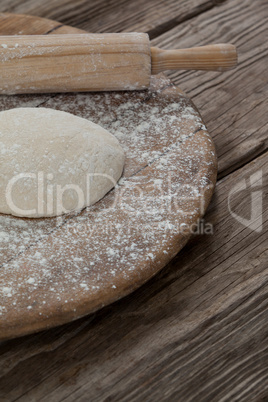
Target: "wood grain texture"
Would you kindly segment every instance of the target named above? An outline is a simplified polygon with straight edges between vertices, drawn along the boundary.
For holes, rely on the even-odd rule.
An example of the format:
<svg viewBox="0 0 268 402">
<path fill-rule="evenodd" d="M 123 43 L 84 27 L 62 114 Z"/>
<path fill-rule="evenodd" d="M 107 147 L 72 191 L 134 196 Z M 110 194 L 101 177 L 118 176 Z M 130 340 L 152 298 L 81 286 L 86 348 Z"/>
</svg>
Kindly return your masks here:
<svg viewBox="0 0 268 402">
<path fill-rule="evenodd" d="M 49 0 L 45 2 L 41 0 L 27 0 L 22 3 L 18 0 L 1 0 L 0 12 L 7 12 L 28 14 L 48 18 L 92 32 L 116 32 L 129 31 L 148 32 L 151 38 L 155 37 L 177 25 L 183 21 L 187 20 L 198 14 L 216 6 L 224 0 L 182 0 L 178 1 L 170 0 L 153 0 L 149 1 L 137 0 L 133 1 L 127 0 L 95 0 L 91 1 L 83 0 L 79 0 L 75 2 L 75 8 L 72 0 Z"/>
<path fill-rule="evenodd" d="M 247 401 L 264 400 L 268 396 L 267 379 L 268 362 L 267 333 L 267 299 L 268 293 L 267 252 L 267 204 L 263 218 L 264 226 L 261 235 L 245 228 L 231 218 L 227 206 L 228 193 L 236 183 L 261 170 L 267 175 L 267 153 L 218 183 L 214 200 L 205 219 L 214 224 L 214 236 L 196 236 L 174 260 L 156 277 L 132 295 L 101 311 L 95 315 L 53 330 L 3 343 L 0 348 L 2 377 L 0 383 L 2 399 L 27 401 L 35 398 L 41 401 L 51 399 L 58 401 L 91 400 L 98 401 L 185 400 L 213 401 L 236 400 Z M 250 190 L 238 193 L 235 200 L 236 212 L 242 215 L 248 214 Z"/>
<path fill-rule="evenodd" d="M 0 36 L 0 94 L 7 94 L 74 92 L 124 90 L 139 90 L 146 89 L 150 86 L 151 70 L 151 55 L 149 37 L 144 33 L 127 33 L 93 34 L 89 33 L 77 34 L 58 34 L 56 30 L 49 35 L 13 35 Z M 229 63 L 229 53 L 225 52 L 227 56 L 221 57 L 220 65 L 225 66 Z M 24 19 L 24 16 L 13 16 L 18 19 Z M 49 24 L 47 29 L 49 33 Z"/>
<path fill-rule="evenodd" d="M 152 74 L 156 74 L 168 70 L 197 70 L 218 71 L 222 72 L 236 67 L 237 63 L 237 54 L 235 46 L 231 44 L 215 44 L 211 45 L 180 49 L 174 49 L 166 50 L 155 47 L 151 47 L 152 67 Z"/>
<path fill-rule="evenodd" d="M 219 161 L 219 178 L 234 170 L 267 149 L 267 115 L 266 111 L 268 106 L 268 71 L 267 67 L 268 55 L 268 43 L 265 33 L 268 29 L 268 4 L 266 0 L 249 1 L 233 0 L 224 3 L 219 7 L 213 9 L 192 19 L 191 24 L 187 22 L 183 23 L 152 41 L 153 45 L 163 48 L 179 48 L 204 45 L 219 41 L 232 43 L 237 46 L 238 54 L 238 67 L 221 75 L 214 73 L 192 72 L 173 72 L 167 75 L 176 83 L 180 85 L 185 92 L 189 94 L 201 113 L 215 142 Z"/>
<path fill-rule="evenodd" d="M 254 2 L 230 0 L 211 8 L 198 17 L 198 1 L 166 1 L 128 2 L 115 17 L 106 1 L 88 2 L 81 13 L 68 1 L 54 2 L 3 0 L 0 6 L 34 14 L 61 19 L 60 14 L 70 23 L 80 24 L 90 31 L 103 31 L 132 30 L 139 26 L 142 32 L 151 29 L 154 35 L 168 31 L 155 45 L 166 42 L 166 48 L 188 46 L 228 40 L 238 45 L 240 64 L 239 73 L 233 76 L 204 73 L 183 73 L 174 75 L 174 79 L 193 97 L 214 137 L 218 150 L 221 179 L 218 183 L 213 200 L 205 220 L 214 224 L 214 236 L 197 235 L 160 274 L 133 294 L 91 316 L 49 331 L 3 343 L 0 349 L 1 397 L 4 401 L 55 400 L 138 401 L 142 400 L 193 401 L 264 401 L 268 400 L 267 301 L 267 201 L 267 154 L 266 149 L 267 127 L 267 55 L 265 33 L 267 18 L 267 2 L 258 0 Z M 253 232 L 235 220 L 228 210 L 228 192 L 245 179 L 248 185 L 250 176 L 263 168 L 263 201 L 264 207 L 262 232 Z M 249 219 L 251 190 L 238 192 L 233 207 L 237 214 Z M 43 96 L 28 96 L 21 98 L 25 104 L 42 102 Z M 184 15 L 185 4 L 188 8 L 187 23 L 181 24 L 180 15 Z M 122 3 L 109 1 L 117 11 Z M 163 25 L 152 25 L 164 16 Z M 5 98 L 7 107 L 13 107 L 10 98 Z M 208 2 L 202 2 L 204 10 Z"/>
</svg>

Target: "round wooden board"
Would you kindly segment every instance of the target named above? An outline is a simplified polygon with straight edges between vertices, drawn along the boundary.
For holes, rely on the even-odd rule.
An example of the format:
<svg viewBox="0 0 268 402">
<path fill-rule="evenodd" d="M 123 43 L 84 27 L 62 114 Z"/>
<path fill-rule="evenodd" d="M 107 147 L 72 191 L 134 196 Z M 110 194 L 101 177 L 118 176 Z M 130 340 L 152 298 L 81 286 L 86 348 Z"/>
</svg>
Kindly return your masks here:
<svg viewBox="0 0 268 402">
<path fill-rule="evenodd" d="M 214 145 L 197 111 L 182 91 L 174 85 L 162 74 L 153 78 L 149 91 L 106 93 L 57 94 L 1 96 L 0 101 L 1 110 L 17 107 L 47 107 L 70 112 L 76 115 L 92 120 L 106 128 L 118 138 L 126 153 L 126 162 L 123 176 L 117 187 L 91 208 L 86 208 L 78 214 L 69 214 L 59 218 L 41 219 L 22 219 L 0 214 L 1 261 L 0 282 L 0 338 L 5 339 L 29 333 L 61 324 L 90 313 L 128 294 L 143 284 L 168 263 L 185 244 L 189 237 L 193 224 L 202 216 L 210 200 L 215 186 L 217 166 Z M 0 14 L 0 35 L 29 34 L 78 33 L 83 31 L 49 20 L 23 15 Z"/>
</svg>

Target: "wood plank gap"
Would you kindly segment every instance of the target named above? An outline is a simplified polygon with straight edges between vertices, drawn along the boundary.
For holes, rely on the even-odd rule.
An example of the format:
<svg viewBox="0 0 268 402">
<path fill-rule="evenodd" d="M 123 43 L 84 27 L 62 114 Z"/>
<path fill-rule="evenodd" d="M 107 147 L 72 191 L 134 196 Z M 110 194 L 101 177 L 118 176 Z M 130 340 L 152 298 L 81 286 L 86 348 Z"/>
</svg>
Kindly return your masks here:
<svg viewBox="0 0 268 402">
<path fill-rule="evenodd" d="M 64 24 L 59 24 L 59 25 L 51 29 L 44 34 L 45 35 L 47 35 L 51 33 L 64 26 Z"/>
<path fill-rule="evenodd" d="M 223 170 L 224 171 L 218 173 L 217 182 L 217 183 L 231 174 L 242 168 L 253 161 L 253 160 L 267 153 L 268 156 L 268 148 L 263 149 L 264 143 L 260 143 L 256 148 L 252 150 L 252 152 L 245 156 L 245 158 L 240 160 L 236 163 L 234 164 L 227 168 L 229 169 Z"/>
<path fill-rule="evenodd" d="M 181 17 L 177 16 L 170 20 L 155 27 L 147 32 L 150 38 L 150 40 L 152 40 L 161 35 L 171 30 L 175 27 L 200 15 L 205 12 L 210 10 L 218 6 L 227 1 L 228 0 L 211 0 L 213 1 L 208 1 L 205 3 L 196 7 L 193 11 L 188 14 Z"/>
</svg>

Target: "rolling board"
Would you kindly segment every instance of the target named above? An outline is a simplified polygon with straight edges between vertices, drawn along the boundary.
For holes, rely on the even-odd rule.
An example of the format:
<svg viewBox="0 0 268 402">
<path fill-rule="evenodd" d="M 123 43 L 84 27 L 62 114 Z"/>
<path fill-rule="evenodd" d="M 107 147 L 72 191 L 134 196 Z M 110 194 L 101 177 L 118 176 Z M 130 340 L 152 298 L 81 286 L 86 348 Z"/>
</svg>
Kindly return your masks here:
<svg viewBox="0 0 268 402">
<path fill-rule="evenodd" d="M 71 213 L 58 218 L 26 219 L 0 214 L 0 339 L 7 339 L 62 324 L 93 312 L 135 290 L 162 269 L 188 241 L 193 226 L 203 215 L 211 198 L 216 182 L 217 164 L 214 146 L 198 112 L 186 95 L 162 74 L 152 77 L 150 89 L 145 91 L 59 94 L 0 96 L 1 111 L 16 107 L 46 107 L 69 112 L 99 124 L 116 136 L 125 151 L 126 159 L 124 173 L 117 186 L 96 204 L 77 213 Z M 24 15 L 0 14 L 0 35 L 81 33 L 85 31 L 63 25 L 55 21 Z"/>
</svg>

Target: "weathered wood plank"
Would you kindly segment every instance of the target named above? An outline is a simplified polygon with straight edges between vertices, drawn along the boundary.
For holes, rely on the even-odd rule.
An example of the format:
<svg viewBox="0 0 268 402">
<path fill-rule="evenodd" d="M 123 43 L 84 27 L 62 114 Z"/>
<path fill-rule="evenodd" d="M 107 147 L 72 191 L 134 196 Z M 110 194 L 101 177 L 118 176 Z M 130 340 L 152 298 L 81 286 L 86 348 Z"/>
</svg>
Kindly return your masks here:
<svg viewBox="0 0 268 402">
<path fill-rule="evenodd" d="M 213 7 L 225 0 L 182 0 L 178 1 L 170 0 L 151 0 L 147 1 L 139 0 L 132 1 L 126 0 L 99 1 L 99 0 L 88 1 L 84 0 L 79 0 L 75 2 L 75 8 L 73 1 L 69 0 L 50 1 L 36 0 L 29 0 L 22 3 L 16 0 L 1 0 L 0 11 L 4 12 L 24 13 L 57 20 L 64 24 L 68 24 L 93 32 L 108 32 L 137 31 L 148 32 L 153 37 L 173 27 L 181 22 L 186 20 Z"/>
<path fill-rule="evenodd" d="M 237 68 L 223 74 L 198 72 L 182 72 L 170 73 L 169 77 L 190 96 L 200 111 L 215 142 L 219 160 L 219 174 L 222 176 L 242 165 L 267 149 L 267 112 L 268 72 L 267 68 L 268 54 L 268 43 L 265 37 L 265 33 L 268 29 L 268 18 L 262 18 L 268 15 L 268 3 L 263 0 L 252 1 L 231 0 L 222 5 L 194 18 L 189 22 L 184 23 L 153 40 L 153 44 L 165 48 L 180 48 L 217 42 L 231 42 L 238 47 L 239 63 Z"/>
<path fill-rule="evenodd" d="M 268 206 L 264 204 L 262 232 L 258 233 L 244 227 L 231 216 L 228 207 L 228 196 L 235 185 L 256 173 L 264 179 L 268 169 L 267 153 L 219 182 L 213 202 L 205 220 L 214 225 L 214 235 L 196 235 L 181 253 L 155 278 L 132 295 L 106 308 L 92 316 L 56 329 L 4 343 L 0 346 L 1 364 L 0 397 L 9 400 L 75 400 L 114 401 L 197 400 L 201 401 L 238 400 L 264 400 L 268 397 L 267 380 L 268 360 L 267 337 L 268 278 L 267 265 L 267 230 Z M 251 189 L 240 191 L 231 200 L 232 210 L 243 217 L 249 214 Z M 264 197 L 267 186 L 262 188 Z"/>
<path fill-rule="evenodd" d="M 251 401 L 268 400 L 267 377 L 268 366 L 267 337 L 267 209 L 263 217 L 264 225 L 261 233 L 252 232 L 233 219 L 227 208 L 228 193 L 233 186 L 256 171 L 267 169 L 267 153 L 239 170 L 240 166 L 266 150 L 266 116 L 265 95 L 267 80 L 266 64 L 267 50 L 264 33 L 267 11 L 265 0 L 253 2 L 233 0 L 200 16 L 161 36 L 159 40 L 165 42 L 164 47 L 179 47 L 219 41 L 232 41 L 239 45 L 240 63 L 238 70 L 222 75 L 206 73 L 181 73 L 172 75 L 177 83 L 193 97 L 214 137 L 218 149 L 221 175 L 230 175 L 219 182 L 214 200 L 206 219 L 214 225 L 214 236 L 196 236 L 166 269 L 153 280 L 130 296 L 88 318 L 53 330 L 4 343 L 0 347 L 0 399 L 7 400 L 76 400 L 174 400 L 223 401 L 228 400 Z M 250 192 L 241 192 L 233 200 L 235 212 L 249 219 Z M 61 7 L 54 9 L 55 1 L 40 5 L 39 1 L 23 3 L 36 5 L 35 14 L 48 4 L 48 11 L 41 15 L 48 17 L 61 12 Z M 69 6 L 65 16 L 87 26 L 88 17 L 82 22 L 78 14 L 73 16 L 72 3 L 63 2 Z M 2 1 L 1 4 L 15 5 L 25 12 L 20 1 Z M 101 25 L 106 10 L 93 22 Z M 115 27 L 117 22 L 108 20 L 107 29 Z M 121 21 L 125 30 L 132 30 L 130 25 Z M 141 31 L 146 22 L 141 14 Z M 126 16 L 127 22 L 131 21 L 131 16 Z"/>
</svg>

